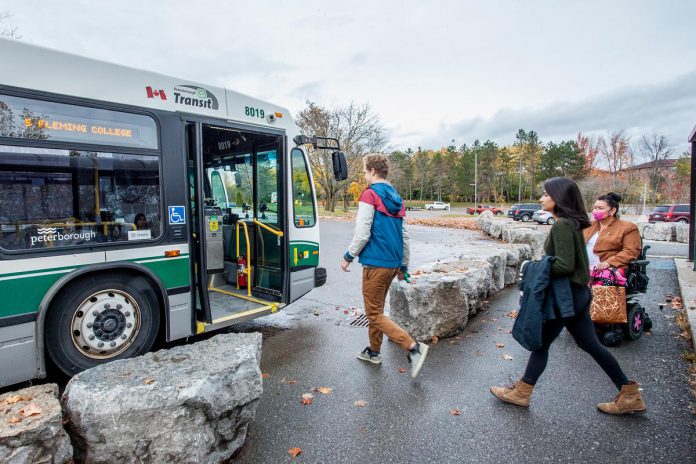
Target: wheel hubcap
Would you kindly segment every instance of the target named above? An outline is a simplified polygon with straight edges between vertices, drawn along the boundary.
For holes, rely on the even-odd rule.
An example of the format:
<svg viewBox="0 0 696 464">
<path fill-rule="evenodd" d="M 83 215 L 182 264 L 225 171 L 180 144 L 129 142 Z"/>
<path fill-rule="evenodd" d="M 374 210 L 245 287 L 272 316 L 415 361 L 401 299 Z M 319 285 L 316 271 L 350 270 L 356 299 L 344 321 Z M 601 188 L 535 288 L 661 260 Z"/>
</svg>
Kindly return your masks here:
<svg viewBox="0 0 696 464">
<path fill-rule="evenodd" d="M 642 319 L 640 315 L 641 314 L 636 314 L 633 322 L 634 331 L 638 332 L 641 329 L 642 325 Z"/>
<path fill-rule="evenodd" d="M 85 356 L 97 359 L 105 359 L 113 357 L 121 353 L 130 346 L 138 334 L 141 320 L 139 307 L 130 295 L 120 290 L 111 289 L 97 292 L 85 299 L 74 312 L 72 320 L 73 342 L 77 349 Z"/>
</svg>

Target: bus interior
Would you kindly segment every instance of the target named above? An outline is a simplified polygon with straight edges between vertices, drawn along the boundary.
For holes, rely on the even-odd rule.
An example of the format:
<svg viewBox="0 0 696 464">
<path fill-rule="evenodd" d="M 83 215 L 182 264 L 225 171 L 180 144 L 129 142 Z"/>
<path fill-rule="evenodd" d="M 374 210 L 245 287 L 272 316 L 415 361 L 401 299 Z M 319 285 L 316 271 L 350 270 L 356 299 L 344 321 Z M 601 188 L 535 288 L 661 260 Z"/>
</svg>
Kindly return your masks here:
<svg viewBox="0 0 696 464">
<path fill-rule="evenodd" d="M 199 333 L 255 317 L 264 312 L 274 312 L 284 305 L 287 283 L 284 271 L 286 243 L 282 182 L 284 137 L 280 135 L 248 131 L 217 125 L 190 123 L 187 130 L 189 151 L 189 171 L 193 246 L 192 257 L 192 271 L 196 284 L 196 307 Z"/>
</svg>

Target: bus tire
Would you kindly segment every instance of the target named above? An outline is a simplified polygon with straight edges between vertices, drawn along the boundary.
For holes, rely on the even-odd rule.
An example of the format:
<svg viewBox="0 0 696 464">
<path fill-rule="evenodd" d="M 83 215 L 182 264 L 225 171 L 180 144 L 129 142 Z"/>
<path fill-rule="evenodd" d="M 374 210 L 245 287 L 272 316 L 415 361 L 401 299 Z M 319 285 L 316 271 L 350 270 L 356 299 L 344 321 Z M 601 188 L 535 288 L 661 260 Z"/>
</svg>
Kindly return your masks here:
<svg viewBox="0 0 696 464">
<path fill-rule="evenodd" d="M 160 314 L 158 300 L 154 290 L 145 278 L 126 274 L 118 275 L 97 275 L 89 276 L 63 289 L 54 301 L 46 317 L 44 332 L 47 352 L 56 367 L 67 376 L 72 376 L 82 371 L 110 361 L 142 355 L 152 348 L 159 330 Z"/>
</svg>

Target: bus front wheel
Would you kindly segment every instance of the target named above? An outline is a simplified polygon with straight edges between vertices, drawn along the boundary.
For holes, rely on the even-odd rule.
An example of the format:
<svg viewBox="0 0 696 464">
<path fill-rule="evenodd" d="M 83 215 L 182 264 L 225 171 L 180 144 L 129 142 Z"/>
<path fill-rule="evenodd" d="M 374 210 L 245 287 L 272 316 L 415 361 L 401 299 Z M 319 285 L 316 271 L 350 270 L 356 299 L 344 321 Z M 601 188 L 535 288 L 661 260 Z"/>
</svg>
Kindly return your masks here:
<svg viewBox="0 0 696 464">
<path fill-rule="evenodd" d="M 158 300 L 152 287 L 145 278 L 125 275 L 112 275 L 106 276 L 92 275 L 64 289 L 52 305 L 45 322 L 45 333 L 47 352 L 56 367 L 66 375 L 72 376 L 82 371 L 109 361 L 142 355 L 151 349 L 157 336 L 160 318 Z"/>
</svg>

